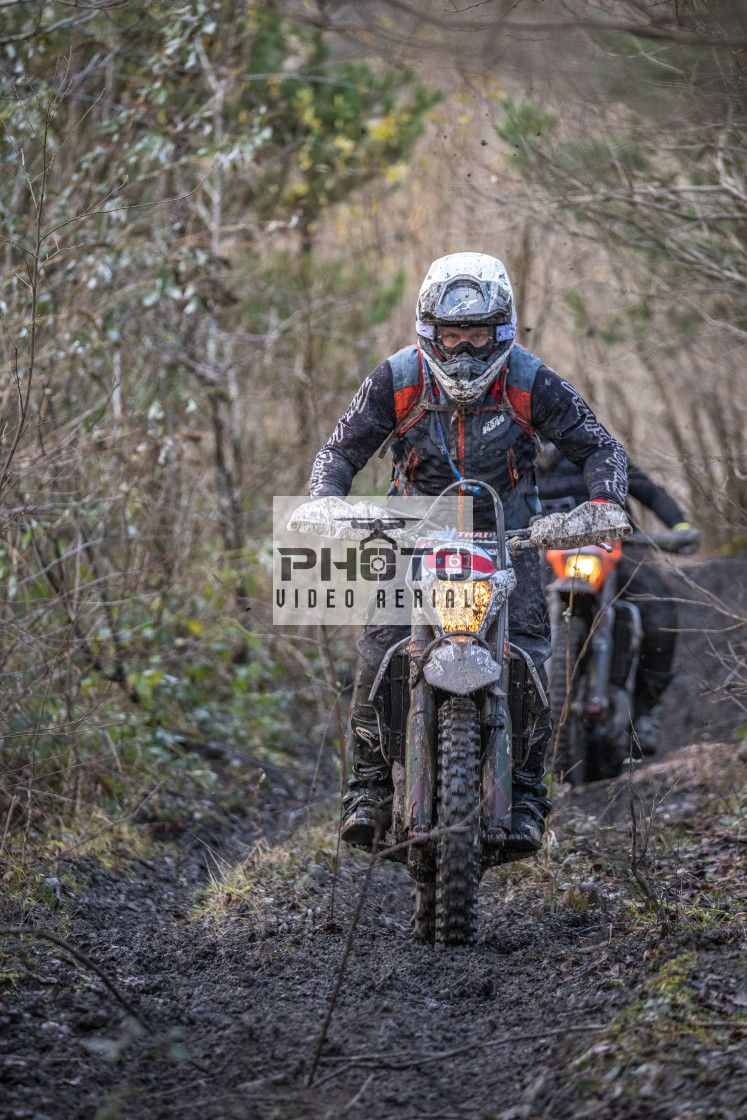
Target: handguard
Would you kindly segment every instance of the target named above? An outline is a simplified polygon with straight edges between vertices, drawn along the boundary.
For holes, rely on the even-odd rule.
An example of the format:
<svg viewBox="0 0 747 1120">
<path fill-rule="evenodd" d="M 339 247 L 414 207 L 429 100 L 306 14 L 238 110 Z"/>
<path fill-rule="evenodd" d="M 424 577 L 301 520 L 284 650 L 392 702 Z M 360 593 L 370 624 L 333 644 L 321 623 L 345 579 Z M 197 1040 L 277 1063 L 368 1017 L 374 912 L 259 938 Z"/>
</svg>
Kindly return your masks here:
<svg viewBox="0 0 747 1120">
<path fill-rule="evenodd" d="M 631 533 L 632 528 L 623 509 L 611 502 L 590 502 L 581 504 L 570 512 L 550 514 L 536 521 L 531 527 L 530 544 L 540 550 L 576 548 L 605 541 L 621 539 Z"/>
<path fill-rule="evenodd" d="M 340 496 L 328 496 L 313 499 L 298 507 L 293 513 L 287 527 L 290 531 L 344 540 L 361 540 L 370 535 L 371 531 L 370 522 L 377 519 L 392 519 L 392 513 L 385 508 L 369 501 L 361 501 L 353 505 Z M 389 535 L 396 537 L 398 532 L 387 529 Z"/>
</svg>

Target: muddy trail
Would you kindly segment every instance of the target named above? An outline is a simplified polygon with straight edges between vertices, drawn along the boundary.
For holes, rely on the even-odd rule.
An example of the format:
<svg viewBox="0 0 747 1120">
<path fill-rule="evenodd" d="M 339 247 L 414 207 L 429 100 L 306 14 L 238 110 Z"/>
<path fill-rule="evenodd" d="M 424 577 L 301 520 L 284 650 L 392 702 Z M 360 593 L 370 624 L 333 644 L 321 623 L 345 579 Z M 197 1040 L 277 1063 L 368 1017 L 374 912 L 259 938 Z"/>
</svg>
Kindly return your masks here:
<svg viewBox="0 0 747 1120">
<path fill-rule="evenodd" d="M 508 1120 L 584 1116 L 673 1120 L 744 1117 L 747 1098 L 747 879 L 745 872 L 747 747 L 735 735 L 737 714 L 721 703 L 712 713 L 703 702 L 715 685 L 701 674 L 697 689 L 680 684 L 679 719 L 687 702 L 695 742 L 672 750 L 644 770 L 560 796 L 546 850 L 538 858 L 485 874 L 481 888 L 479 940 L 473 949 L 436 949 L 414 945 L 409 936 L 410 880 L 400 867 L 378 864 L 367 879 L 368 857 L 345 852 L 335 868 L 335 802 L 319 805 L 308 819 L 302 800 L 280 798 L 226 832 L 187 832 L 144 858 L 118 848 L 115 861 L 75 851 L 44 880 L 45 898 L 2 896 L 1 926 L 43 925 L 101 968 L 115 989 L 63 947 L 35 939 L 3 938 L 0 966 L 0 1116 L 9 1120 L 97 1120 L 348 1117 Z M 703 636 L 682 647 L 691 681 L 696 679 L 698 659 L 714 674 Z M 732 733 L 715 742 L 713 728 Z M 707 578 L 722 578 L 716 563 Z"/>
</svg>

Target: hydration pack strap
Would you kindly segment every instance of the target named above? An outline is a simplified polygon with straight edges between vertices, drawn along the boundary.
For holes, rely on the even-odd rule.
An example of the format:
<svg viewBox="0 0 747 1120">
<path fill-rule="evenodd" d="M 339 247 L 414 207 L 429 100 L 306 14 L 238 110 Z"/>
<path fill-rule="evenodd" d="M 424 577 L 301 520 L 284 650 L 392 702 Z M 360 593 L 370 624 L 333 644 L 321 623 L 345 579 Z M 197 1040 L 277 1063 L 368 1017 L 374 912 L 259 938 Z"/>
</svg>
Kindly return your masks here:
<svg viewBox="0 0 747 1120">
<path fill-rule="evenodd" d="M 405 415 L 397 424 L 382 446 L 378 456 L 380 460 L 384 458 L 398 438 L 417 423 L 426 412 L 450 412 L 454 410 L 447 406 L 437 404 L 433 393 L 429 370 L 421 354 L 419 355 L 421 374 L 421 387 L 417 398 Z"/>
</svg>

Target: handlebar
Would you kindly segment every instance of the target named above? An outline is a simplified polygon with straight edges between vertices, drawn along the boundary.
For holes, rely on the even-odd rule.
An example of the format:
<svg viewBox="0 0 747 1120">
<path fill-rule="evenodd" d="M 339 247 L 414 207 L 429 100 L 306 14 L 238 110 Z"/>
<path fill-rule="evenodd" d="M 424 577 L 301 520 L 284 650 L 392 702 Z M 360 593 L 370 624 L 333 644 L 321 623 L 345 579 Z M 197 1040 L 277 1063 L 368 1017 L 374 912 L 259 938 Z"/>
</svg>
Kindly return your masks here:
<svg viewBox="0 0 747 1120">
<path fill-rule="evenodd" d="M 636 530 L 626 538 L 626 543 L 642 545 L 675 554 L 690 554 L 696 550 L 701 540 L 701 533 L 696 529 L 680 529 L 650 533 L 646 533 L 640 530 Z"/>
<path fill-rule="evenodd" d="M 426 526 L 437 531 L 432 535 L 437 536 L 440 528 L 431 521 L 431 516 L 437 503 L 444 495 L 464 482 L 472 486 L 484 486 L 493 500 L 496 524 L 494 531 L 477 531 L 463 534 L 448 529 L 443 539 L 469 538 L 497 555 L 499 567 L 504 567 L 506 550 L 512 557 L 529 548 L 544 549 L 548 547 L 572 548 L 581 546 L 591 539 L 596 543 L 605 537 L 612 539 L 623 534 L 617 531 L 620 527 L 601 526 L 595 531 L 590 527 L 573 527 L 564 543 L 549 544 L 560 526 L 551 525 L 548 540 L 536 539 L 536 525 L 508 530 L 504 528 L 502 504 L 496 492 L 487 484 L 467 479 L 451 484 L 443 493 L 433 500 L 424 517 L 419 520 L 417 532 L 392 528 L 388 530 L 399 543 L 414 542 L 423 537 Z M 364 501 L 354 507 L 341 497 L 334 496 L 310 500 L 295 510 L 287 526 L 293 531 L 338 539 L 362 540 L 370 538 L 371 524 L 376 525 L 378 517 L 383 525 L 392 512 L 372 502 Z M 538 520 L 546 522 L 561 515 L 556 514 Z M 625 521 L 625 530 L 630 528 Z"/>
<path fill-rule="evenodd" d="M 680 529 L 653 534 L 638 531 L 631 533 L 629 524 L 621 510 L 618 518 L 611 517 L 605 503 L 602 513 L 591 501 L 567 513 L 553 513 L 537 519 L 531 527 L 505 530 L 502 503 L 492 487 L 478 480 L 460 479 L 446 487 L 442 494 L 433 498 L 424 518 L 420 518 L 417 533 L 391 528 L 390 532 L 400 542 L 423 538 L 425 528 L 439 530 L 430 518 L 439 501 L 451 491 L 463 485 L 473 491 L 484 488 L 492 499 L 496 527 L 490 532 L 478 531 L 467 535 L 478 544 L 496 553 L 498 566 L 504 567 L 506 552 L 514 557 L 528 548 L 569 550 L 593 544 L 610 551 L 609 542 L 623 537 L 632 543 L 673 553 L 695 552 L 700 542 L 698 530 Z M 363 501 L 355 508 L 342 497 L 333 496 L 310 500 L 295 511 L 288 525 L 290 530 L 335 538 L 371 540 L 371 526 L 381 528 L 392 511 L 369 501 Z M 445 531 L 445 540 L 463 536 L 452 528 Z"/>
</svg>

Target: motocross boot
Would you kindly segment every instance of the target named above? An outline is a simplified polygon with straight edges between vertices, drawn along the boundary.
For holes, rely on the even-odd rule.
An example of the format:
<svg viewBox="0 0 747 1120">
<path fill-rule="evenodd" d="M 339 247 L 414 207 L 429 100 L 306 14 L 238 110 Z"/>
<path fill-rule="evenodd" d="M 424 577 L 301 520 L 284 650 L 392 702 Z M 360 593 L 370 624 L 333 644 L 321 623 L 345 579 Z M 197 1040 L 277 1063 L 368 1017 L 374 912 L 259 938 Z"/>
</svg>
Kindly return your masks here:
<svg viewBox="0 0 747 1120">
<path fill-rule="evenodd" d="M 552 721 L 548 709 L 541 709 L 536 714 L 530 733 L 528 745 L 521 760 L 515 761 L 512 776 L 512 800 L 511 831 L 506 842 L 507 851 L 529 855 L 540 849 L 545 829 L 545 820 L 550 812 L 551 806 L 543 779 L 545 775 L 544 761 L 547 745 L 552 733 Z"/>
<path fill-rule="evenodd" d="M 545 820 L 551 810 L 551 803 L 547 797 L 547 790 L 543 780 L 545 773 L 544 764 L 539 769 L 519 771 L 514 771 L 512 783 L 512 799 L 511 832 L 506 842 L 506 848 L 513 852 L 521 852 L 530 854 L 540 849 L 545 829 Z"/>
<path fill-rule="evenodd" d="M 367 699 L 377 670 L 360 658 L 351 708 L 349 745 L 353 760 L 353 776 L 348 783 L 348 792 L 343 796 L 341 839 L 347 843 L 370 848 L 376 839 L 383 837 L 391 823 L 391 808 L 393 789 L 390 767 L 382 751 L 381 737 L 385 733 L 376 707 Z"/>
<path fill-rule="evenodd" d="M 662 690 L 650 686 L 638 694 L 635 699 L 633 723 L 636 740 L 642 754 L 648 757 L 656 754 L 661 729 L 660 725 L 661 707 L 659 702 Z"/>
<path fill-rule="evenodd" d="M 635 717 L 634 726 L 636 740 L 642 754 L 647 757 L 655 755 L 657 751 L 660 731 L 660 713 L 656 707 L 650 711 Z"/>
</svg>

